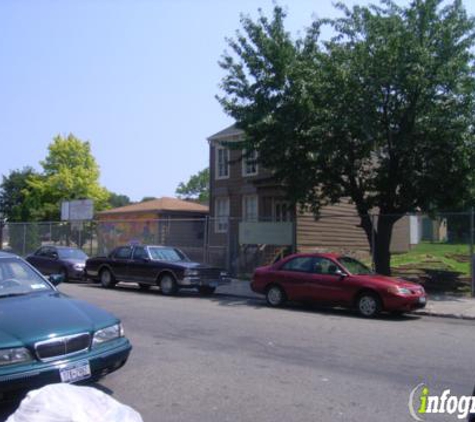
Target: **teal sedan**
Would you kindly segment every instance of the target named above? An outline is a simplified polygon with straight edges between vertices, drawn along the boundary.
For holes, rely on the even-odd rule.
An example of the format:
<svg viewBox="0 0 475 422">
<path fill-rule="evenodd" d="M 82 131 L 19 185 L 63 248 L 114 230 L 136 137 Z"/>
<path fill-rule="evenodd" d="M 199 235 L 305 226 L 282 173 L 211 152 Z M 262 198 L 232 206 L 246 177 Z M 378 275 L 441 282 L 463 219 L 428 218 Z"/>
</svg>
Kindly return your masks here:
<svg viewBox="0 0 475 422">
<path fill-rule="evenodd" d="M 95 380 L 121 367 L 126 363 L 132 347 L 125 337 L 121 323 L 116 317 L 105 311 L 86 302 L 69 297 L 59 292 L 55 287 L 61 280 L 61 276 L 52 276 L 47 280 L 29 264 L 18 256 L 0 251 L 0 400 L 8 399 L 18 393 L 52 383 L 77 383 Z"/>
</svg>

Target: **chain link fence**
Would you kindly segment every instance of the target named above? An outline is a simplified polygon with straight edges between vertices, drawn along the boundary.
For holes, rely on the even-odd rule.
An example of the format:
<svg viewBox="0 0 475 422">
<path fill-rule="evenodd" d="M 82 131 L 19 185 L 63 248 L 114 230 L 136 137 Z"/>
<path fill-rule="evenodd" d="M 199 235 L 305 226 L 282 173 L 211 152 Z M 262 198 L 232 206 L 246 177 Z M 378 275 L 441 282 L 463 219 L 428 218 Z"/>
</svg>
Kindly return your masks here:
<svg viewBox="0 0 475 422">
<path fill-rule="evenodd" d="M 193 260 L 224 268 L 237 277 L 249 278 L 256 267 L 269 264 L 295 250 L 303 252 L 338 252 L 353 256 L 374 267 L 373 256 L 368 240 L 357 215 L 323 215 L 317 220 L 312 216 L 297 216 L 296 222 L 254 221 L 250 222 L 231 218 L 221 218 L 138 220 L 99 220 L 83 222 L 7 223 L 1 229 L 1 248 L 26 257 L 42 245 L 55 245 L 77 247 L 90 256 L 106 255 L 117 246 L 130 243 L 153 244 L 178 247 Z M 417 214 L 400 216 L 394 226 L 391 242 L 391 274 L 424 284 L 428 290 L 467 293 L 471 291 L 473 268 L 473 212 L 460 213 L 442 213 L 432 216 Z M 376 226 L 379 219 L 395 216 L 372 215 L 372 222 Z"/>
</svg>

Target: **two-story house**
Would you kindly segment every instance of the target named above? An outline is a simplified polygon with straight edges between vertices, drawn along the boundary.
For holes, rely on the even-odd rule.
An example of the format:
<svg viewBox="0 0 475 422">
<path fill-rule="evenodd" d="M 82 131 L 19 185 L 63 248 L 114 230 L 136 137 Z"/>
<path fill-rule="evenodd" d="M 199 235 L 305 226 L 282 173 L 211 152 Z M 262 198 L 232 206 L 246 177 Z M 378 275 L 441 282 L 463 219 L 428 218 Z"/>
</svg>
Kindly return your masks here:
<svg viewBox="0 0 475 422">
<path fill-rule="evenodd" d="M 272 173 L 255 162 L 255 156 L 229 146 L 241 139 L 244 133 L 233 125 L 208 138 L 210 157 L 210 216 L 212 224 L 208 232 L 210 243 L 216 245 L 227 245 L 231 250 L 248 245 L 273 246 L 291 245 L 297 251 L 314 250 L 335 250 L 368 253 L 369 246 L 354 205 L 343 201 L 337 205 L 328 206 L 321 210 L 321 216 L 317 221 L 311 213 L 303 213 L 292 207 L 286 199 L 284 188 L 272 178 Z M 391 248 L 393 252 L 404 252 L 410 249 L 412 224 L 416 223 L 408 217 L 398 221 L 394 228 Z"/>
</svg>

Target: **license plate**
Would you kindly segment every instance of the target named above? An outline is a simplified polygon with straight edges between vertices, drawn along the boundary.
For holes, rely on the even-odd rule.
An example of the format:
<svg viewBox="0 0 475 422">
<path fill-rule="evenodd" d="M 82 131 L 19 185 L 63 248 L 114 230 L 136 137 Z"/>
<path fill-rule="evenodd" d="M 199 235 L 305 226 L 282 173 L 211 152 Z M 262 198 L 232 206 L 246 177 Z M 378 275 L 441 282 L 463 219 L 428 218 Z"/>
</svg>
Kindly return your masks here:
<svg viewBox="0 0 475 422">
<path fill-rule="evenodd" d="M 426 298 L 424 297 L 419 297 L 419 303 L 421 304 L 425 304 L 426 302 Z"/>
<path fill-rule="evenodd" d="M 76 382 L 87 379 L 91 376 L 90 366 L 88 361 L 81 361 L 63 367 L 59 369 L 60 374 L 61 382 L 66 383 L 71 383 Z"/>
</svg>

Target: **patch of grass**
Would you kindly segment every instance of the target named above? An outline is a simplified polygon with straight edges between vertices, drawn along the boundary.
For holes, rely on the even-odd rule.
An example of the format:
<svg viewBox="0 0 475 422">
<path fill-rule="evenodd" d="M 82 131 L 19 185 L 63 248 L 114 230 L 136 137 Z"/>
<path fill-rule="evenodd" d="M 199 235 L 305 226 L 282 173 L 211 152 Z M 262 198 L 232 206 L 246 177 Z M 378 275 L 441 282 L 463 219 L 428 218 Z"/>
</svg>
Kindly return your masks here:
<svg viewBox="0 0 475 422">
<path fill-rule="evenodd" d="M 438 269 L 463 273 L 462 276 L 470 276 L 470 268 L 469 245 L 465 244 L 429 243 L 420 243 L 414 247 L 411 251 L 403 254 L 392 254 L 391 265 L 392 269 L 397 271 L 398 268 L 402 267 L 418 269 Z"/>
</svg>

